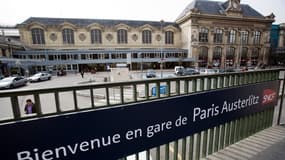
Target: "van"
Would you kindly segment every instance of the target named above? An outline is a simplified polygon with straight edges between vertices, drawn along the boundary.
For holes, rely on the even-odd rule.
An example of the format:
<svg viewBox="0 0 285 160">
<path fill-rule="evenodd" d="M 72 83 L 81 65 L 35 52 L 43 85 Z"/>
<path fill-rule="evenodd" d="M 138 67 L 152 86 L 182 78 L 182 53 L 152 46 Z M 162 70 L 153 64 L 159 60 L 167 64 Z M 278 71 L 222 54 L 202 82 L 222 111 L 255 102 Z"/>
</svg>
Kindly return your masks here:
<svg viewBox="0 0 285 160">
<path fill-rule="evenodd" d="M 176 75 L 181 75 L 183 73 L 184 67 L 182 66 L 175 66 L 174 71 Z"/>
</svg>

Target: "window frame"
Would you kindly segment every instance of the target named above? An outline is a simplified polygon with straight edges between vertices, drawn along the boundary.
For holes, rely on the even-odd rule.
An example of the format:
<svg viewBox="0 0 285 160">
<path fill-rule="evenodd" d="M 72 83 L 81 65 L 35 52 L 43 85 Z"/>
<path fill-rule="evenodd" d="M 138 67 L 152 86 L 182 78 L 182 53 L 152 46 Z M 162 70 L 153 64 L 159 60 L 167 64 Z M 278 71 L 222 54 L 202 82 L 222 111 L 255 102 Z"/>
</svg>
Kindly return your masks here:
<svg viewBox="0 0 285 160">
<path fill-rule="evenodd" d="M 232 30 L 229 31 L 228 36 L 228 44 L 235 44 L 236 43 L 237 31 L 232 29 Z"/>
<path fill-rule="evenodd" d="M 215 31 L 214 36 L 214 43 L 223 43 L 223 30 L 219 28 L 218 27 Z"/>
<path fill-rule="evenodd" d="M 151 44 L 152 42 L 152 32 L 149 30 L 143 30 L 142 33 L 142 43 L 145 44 Z"/>
<path fill-rule="evenodd" d="M 126 29 L 118 29 L 117 32 L 117 43 L 120 44 L 127 44 L 128 42 L 128 33 Z"/>
<path fill-rule="evenodd" d="M 63 44 L 74 44 L 74 30 L 69 28 L 66 28 L 62 29 L 62 39 L 63 37 L 62 41 L 63 39 Z"/>
<path fill-rule="evenodd" d="M 254 31 L 253 36 L 253 44 L 256 45 L 260 44 L 261 40 L 261 32 L 259 31 Z"/>
<path fill-rule="evenodd" d="M 45 44 L 45 39 L 44 30 L 40 28 L 32 28 L 31 31 L 32 39 L 32 43 L 35 44 Z"/>
<path fill-rule="evenodd" d="M 102 31 L 99 29 L 93 29 L 90 31 L 91 43 L 94 44 L 102 44 Z"/>
<path fill-rule="evenodd" d="M 165 44 L 174 44 L 174 32 L 172 31 L 166 31 L 165 34 Z"/>
<path fill-rule="evenodd" d="M 204 27 L 203 27 L 199 29 L 199 42 L 208 42 L 208 39 L 209 29 L 208 29 Z"/>
</svg>

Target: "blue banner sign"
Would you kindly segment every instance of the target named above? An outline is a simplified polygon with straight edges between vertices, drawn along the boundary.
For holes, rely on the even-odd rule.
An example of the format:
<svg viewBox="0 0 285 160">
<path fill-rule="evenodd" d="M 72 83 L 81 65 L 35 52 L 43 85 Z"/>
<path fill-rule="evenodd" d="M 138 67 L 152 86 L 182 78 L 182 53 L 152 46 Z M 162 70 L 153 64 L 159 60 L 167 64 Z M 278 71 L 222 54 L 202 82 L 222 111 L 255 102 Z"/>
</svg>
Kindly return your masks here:
<svg viewBox="0 0 285 160">
<path fill-rule="evenodd" d="M 64 160 L 86 160 L 90 159 L 113 160 L 159 145 L 164 144 L 218 125 L 256 112 L 260 112 L 277 104 L 279 81 L 273 81 L 267 82 L 206 92 L 183 96 L 175 97 L 128 105 L 93 111 L 87 111 L 26 121 L 0 125 L 1 142 L 0 145 L 1 159 L 6 160 L 53 160 L 57 159 Z"/>
</svg>

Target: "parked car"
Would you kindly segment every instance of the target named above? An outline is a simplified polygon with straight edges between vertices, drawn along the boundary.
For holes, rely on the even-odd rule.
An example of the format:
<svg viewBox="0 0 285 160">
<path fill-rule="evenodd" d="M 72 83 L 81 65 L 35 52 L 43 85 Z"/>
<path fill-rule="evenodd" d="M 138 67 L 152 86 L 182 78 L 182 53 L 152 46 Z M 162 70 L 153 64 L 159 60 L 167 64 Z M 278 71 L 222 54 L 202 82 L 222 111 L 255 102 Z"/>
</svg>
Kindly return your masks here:
<svg viewBox="0 0 285 160">
<path fill-rule="evenodd" d="M 217 72 L 213 69 L 200 69 L 200 74 L 214 74 Z"/>
<path fill-rule="evenodd" d="M 175 66 L 174 71 L 176 75 L 182 75 L 184 68 L 183 66 Z"/>
<path fill-rule="evenodd" d="M 27 83 L 27 79 L 25 77 L 19 76 L 17 77 L 8 77 L 1 80 L 0 81 L 0 88 L 3 89 L 13 88 L 21 86 L 25 86 Z"/>
<path fill-rule="evenodd" d="M 66 71 L 62 70 L 60 70 L 57 72 L 57 76 L 65 76 L 66 75 Z"/>
<path fill-rule="evenodd" d="M 28 78 L 28 81 L 33 82 L 37 82 L 46 80 L 50 80 L 52 76 L 52 75 L 48 73 L 44 73 L 40 72 L 41 73 L 37 73 Z"/>
<path fill-rule="evenodd" d="M 200 73 L 195 69 L 191 68 L 185 68 L 187 69 L 183 69 L 182 74 L 183 75 L 195 75 Z"/>
<path fill-rule="evenodd" d="M 152 78 L 156 77 L 156 72 L 153 70 L 147 70 L 146 75 L 147 78 Z"/>
</svg>

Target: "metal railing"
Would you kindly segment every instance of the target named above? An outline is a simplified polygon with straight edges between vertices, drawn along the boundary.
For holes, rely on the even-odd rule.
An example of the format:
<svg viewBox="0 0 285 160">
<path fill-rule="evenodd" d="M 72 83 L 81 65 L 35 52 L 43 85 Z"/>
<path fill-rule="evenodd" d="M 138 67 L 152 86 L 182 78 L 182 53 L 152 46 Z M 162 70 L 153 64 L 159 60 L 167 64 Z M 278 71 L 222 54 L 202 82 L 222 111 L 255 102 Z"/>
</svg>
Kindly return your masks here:
<svg viewBox="0 0 285 160">
<path fill-rule="evenodd" d="M 21 120 L 32 119 L 75 112 L 85 111 L 111 107 L 118 105 L 122 105 L 146 101 L 156 100 L 174 96 L 185 95 L 212 90 L 257 83 L 269 81 L 280 80 L 282 85 L 281 90 L 282 97 L 284 97 L 284 79 L 279 79 L 279 74 L 283 70 L 277 69 L 272 70 L 265 70 L 245 72 L 221 74 L 209 75 L 203 75 L 157 79 L 98 84 L 94 84 L 68 87 L 18 91 L 4 91 L 0 93 L 1 109 L 6 108 L 6 111 L 0 115 L 0 123 L 15 122 Z M 158 160 L 163 159 L 167 160 L 171 159 L 176 160 L 178 159 L 185 160 L 199 159 L 207 156 L 257 132 L 271 126 L 273 121 L 274 108 L 269 108 L 262 112 L 243 117 L 224 124 L 207 129 L 199 133 L 194 134 L 164 145 L 153 148 L 146 148 L 145 154 L 147 160 L 153 159 Z M 34 100 L 36 106 L 37 114 L 25 115 L 23 111 L 23 99 L 30 98 Z M 283 98 L 281 98 L 279 116 L 281 116 Z M 134 159 L 139 160 L 139 153 L 136 153 Z M 280 117 L 277 122 L 280 123 Z M 128 159 L 126 157 L 121 159 Z M 164 90 L 159 89 L 162 87 Z"/>
</svg>

